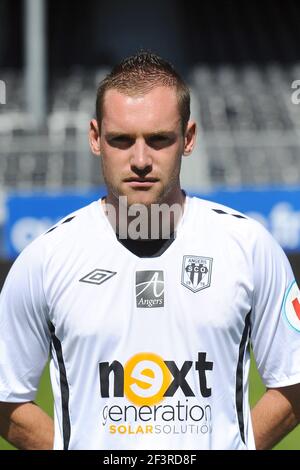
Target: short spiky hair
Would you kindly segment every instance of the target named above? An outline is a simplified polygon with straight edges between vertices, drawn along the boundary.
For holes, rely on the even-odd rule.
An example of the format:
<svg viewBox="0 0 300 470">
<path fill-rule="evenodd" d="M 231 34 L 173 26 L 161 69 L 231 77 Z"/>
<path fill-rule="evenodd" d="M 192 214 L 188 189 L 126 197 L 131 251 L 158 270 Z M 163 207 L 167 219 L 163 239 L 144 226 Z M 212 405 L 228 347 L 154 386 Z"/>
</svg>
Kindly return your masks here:
<svg viewBox="0 0 300 470">
<path fill-rule="evenodd" d="M 140 52 L 135 55 L 127 58 L 113 68 L 113 70 L 100 83 L 97 91 L 96 110 L 97 121 L 100 129 L 103 113 L 103 106 L 105 93 L 110 89 L 115 89 L 122 93 L 131 96 L 144 94 L 158 86 L 175 87 L 178 100 L 179 111 L 181 118 L 183 134 L 185 132 L 190 115 L 190 95 L 188 87 L 172 66 L 172 65 L 157 55 L 149 52 Z"/>
</svg>

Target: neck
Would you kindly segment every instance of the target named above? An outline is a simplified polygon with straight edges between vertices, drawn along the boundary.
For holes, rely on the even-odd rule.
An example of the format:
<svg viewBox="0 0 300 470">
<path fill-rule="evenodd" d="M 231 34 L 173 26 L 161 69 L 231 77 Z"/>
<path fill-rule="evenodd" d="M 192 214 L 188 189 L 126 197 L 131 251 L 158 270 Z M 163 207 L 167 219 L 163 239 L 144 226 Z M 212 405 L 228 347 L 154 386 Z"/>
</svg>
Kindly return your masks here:
<svg viewBox="0 0 300 470">
<path fill-rule="evenodd" d="M 172 237 L 183 214 L 186 198 L 185 193 L 180 189 L 178 193 L 174 199 L 174 192 L 172 199 L 147 205 L 137 203 L 129 205 L 127 203 L 127 197 L 121 195 L 119 198 L 109 195 L 102 200 L 105 213 L 114 230 L 120 239 L 147 240 L 168 239 Z"/>
</svg>

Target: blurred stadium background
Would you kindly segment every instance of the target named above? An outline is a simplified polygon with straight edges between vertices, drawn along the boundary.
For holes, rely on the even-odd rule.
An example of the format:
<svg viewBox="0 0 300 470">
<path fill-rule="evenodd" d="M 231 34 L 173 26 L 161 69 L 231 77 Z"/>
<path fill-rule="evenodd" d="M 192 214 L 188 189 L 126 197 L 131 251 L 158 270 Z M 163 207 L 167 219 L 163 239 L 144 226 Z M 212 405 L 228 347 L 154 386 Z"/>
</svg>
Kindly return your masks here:
<svg viewBox="0 0 300 470">
<path fill-rule="evenodd" d="M 287 253 L 297 278 L 300 282 L 300 33 L 299 25 L 300 5 L 296 0 L 275 1 L 265 0 L 215 2 L 204 0 L 195 4 L 182 0 L 153 0 L 149 2 L 113 0 L 85 0 L 84 4 L 68 0 L 0 0 L 0 288 L 14 257 L 34 238 L 63 216 L 103 194 L 104 190 L 99 164 L 89 151 L 87 136 L 89 121 L 94 114 L 96 85 L 115 62 L 141 48 L 157 52 L 172 62 L 182 73 L 191 87 L 193 104 L 192 111 L 199 127 L 197 147 L 193 155 L 183 163 L 182 184 L 190 192 L 223 203 L 256 217 L 272 232 Z M 38 401 L 52 415 L 52 400 L 47 369 L 41 382 Z M 251 402 L 255 402 L 264 391 L 253 362 L 251 378 Z M 276 449 L 300 449 L 300 430 L 295 430 Z M 11 448 L 0 439 L 0 449 Z"/>
</svg>

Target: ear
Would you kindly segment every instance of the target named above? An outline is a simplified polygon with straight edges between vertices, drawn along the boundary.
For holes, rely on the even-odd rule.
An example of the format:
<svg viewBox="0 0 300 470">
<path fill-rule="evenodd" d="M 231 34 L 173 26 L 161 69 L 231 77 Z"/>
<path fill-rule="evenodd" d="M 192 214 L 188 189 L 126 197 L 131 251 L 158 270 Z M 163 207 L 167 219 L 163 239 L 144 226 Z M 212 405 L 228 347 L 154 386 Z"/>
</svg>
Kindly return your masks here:
<svg viewBox="0 0 300 470">
<path fill-rule="evenodd" d="M 183 153 L 184 156 L 188 156 L 193 150 L 195 144 L 196 138 L 196 122 L 192 121 L 189 121 L 187 127 L 185 134 L 184 152 Z"/>
<path fill-rule="evenodd" d="M 94 119 L 90 122 L 89 139 L 90 147 L 93 154 L 97 156 L 100 156 L 100 134 L 97 121 L 98 120 Z"/>
</svg>

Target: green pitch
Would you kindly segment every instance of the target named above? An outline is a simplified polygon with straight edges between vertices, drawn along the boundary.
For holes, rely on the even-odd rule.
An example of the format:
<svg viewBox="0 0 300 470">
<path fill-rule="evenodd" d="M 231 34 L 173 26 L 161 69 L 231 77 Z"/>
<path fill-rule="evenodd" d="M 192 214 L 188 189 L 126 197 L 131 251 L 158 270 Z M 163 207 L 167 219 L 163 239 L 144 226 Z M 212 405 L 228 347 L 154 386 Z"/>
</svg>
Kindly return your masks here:
<svg viewBox="0 0 300 470">
<path fill-rule="evenodd" d="M 36 402 L 51 416 L 53 416 L 53 400 L 50 388 L 49 371 L 47 366 L 41 379 L 39 390 Z M 250 399 L 251 405 L 255 404 L 263 393 L 264 391 L 264 387 L 259 377 L 253 360 L 252 362 L 250 377 Z M 276 450 L 300 450 L 300 426 L 299 426 L 275 447 Z M 15 449 L 2 439 L 0 437 L 0 450 Z"/>
</svg>

